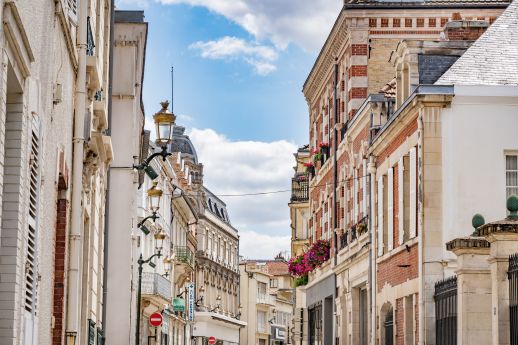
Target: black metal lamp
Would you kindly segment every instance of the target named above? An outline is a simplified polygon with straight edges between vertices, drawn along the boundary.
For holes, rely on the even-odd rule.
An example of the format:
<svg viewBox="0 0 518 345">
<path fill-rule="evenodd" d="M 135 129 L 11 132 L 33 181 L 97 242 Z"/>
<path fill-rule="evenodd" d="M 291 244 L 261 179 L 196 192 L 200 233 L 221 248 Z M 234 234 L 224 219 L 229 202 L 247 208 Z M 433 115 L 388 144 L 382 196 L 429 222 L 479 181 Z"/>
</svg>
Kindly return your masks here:
<svg viewBox="0 0 518 345">
<path fill-rule="evenodd" d="M 137 227 L 142 230 L 146 236 L 151 232 L 145 224 L 147 220 L 151 219 L 154 221 L 160 217 L 157 214 L 160 204 L 161 196 L 163 195 L 163 191 L 158 187 L 158 182 L 153 182 L 153 185 L 147 192 L 149 208 L 153 213 L 149 216 L 145 217 L 143 220 L 138 223 Z"/>
</svg>

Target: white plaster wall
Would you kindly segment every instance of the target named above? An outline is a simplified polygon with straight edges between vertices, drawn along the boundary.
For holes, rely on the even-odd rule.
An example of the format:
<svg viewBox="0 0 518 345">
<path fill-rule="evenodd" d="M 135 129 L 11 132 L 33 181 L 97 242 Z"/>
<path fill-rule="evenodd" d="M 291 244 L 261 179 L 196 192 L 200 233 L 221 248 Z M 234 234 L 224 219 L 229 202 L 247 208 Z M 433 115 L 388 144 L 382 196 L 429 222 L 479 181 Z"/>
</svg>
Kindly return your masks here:
<svg viewBox="0 0 518 345">
<path fill-rule="evenodd" d="M 443 214 L 443 243 L 458 237 L 470 235 L 473 231 L 471 224 L 472 216 L 477 213 L 482 214 L 487 222 L 498 220 L 506 217 L 505 156 L 506 149 L 518 151 L 518 87 L 480 86 L 455 86 L 455 95 L 451 107 L 443 110 L 442 121 L 443 144 L 442 148 L 443 200 L 442 206 Z M 453 258 L 453 254 L 444 250 L 444 255 L 449 258 Z"/>
</svg>

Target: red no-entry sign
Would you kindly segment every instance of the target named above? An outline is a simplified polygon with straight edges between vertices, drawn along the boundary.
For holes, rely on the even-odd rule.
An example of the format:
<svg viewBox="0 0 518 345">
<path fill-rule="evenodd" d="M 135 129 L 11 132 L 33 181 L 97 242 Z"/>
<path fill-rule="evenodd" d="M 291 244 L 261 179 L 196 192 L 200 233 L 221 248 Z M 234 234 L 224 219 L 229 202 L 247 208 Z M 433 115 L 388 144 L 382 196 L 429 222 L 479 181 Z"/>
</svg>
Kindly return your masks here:
<svg viewBox="0 0 518 345">
<path fill-rule="evenodd" d="M 215 345 L 216 343 L 216 338 L 214 336 L 210 336 L 208 339 L 208 344 L 211 345 Z"/>
<path fill-rule="evenodd" d="M 162 315 L 159 313 L 152 313 L 149 318 L 149 322 L 151 326 L 158 327 L 162 325 L 163 319 Z"/>
</svg>

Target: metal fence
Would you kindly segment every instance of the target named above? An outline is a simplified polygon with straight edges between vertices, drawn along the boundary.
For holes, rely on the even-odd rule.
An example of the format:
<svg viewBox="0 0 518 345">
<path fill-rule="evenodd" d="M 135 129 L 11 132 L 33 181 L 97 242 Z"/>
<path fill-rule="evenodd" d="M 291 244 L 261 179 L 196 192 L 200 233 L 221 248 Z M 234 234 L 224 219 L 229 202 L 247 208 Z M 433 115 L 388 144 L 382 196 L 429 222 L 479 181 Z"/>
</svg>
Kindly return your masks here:
<svg viewBox="0 0 518 345">
<path fill-rule="evenodd" d="M 518 345 L 518 253 L 510 256 L 509 259 L 508 277 L 509 283 L 509 298 L 510 320 L 510 345 Z"/>
<path fill-rule="evenodd" d="M 194 255 L 193 253 L 188 247 L 184 246 L 174 246 L 173 249 L 174 256 L 176 261 L 184 263 L 188 265 L 192 268 L 194 268 Z"/>
<path fill-rule="evenodd" d="M 434 296 L 435 302 L 436 330 L 436 345 L 457 345 L 457 277 L 453 276 L 444 280 L 440 281 L 435 284 L 435 292 Z"/>
</svg>

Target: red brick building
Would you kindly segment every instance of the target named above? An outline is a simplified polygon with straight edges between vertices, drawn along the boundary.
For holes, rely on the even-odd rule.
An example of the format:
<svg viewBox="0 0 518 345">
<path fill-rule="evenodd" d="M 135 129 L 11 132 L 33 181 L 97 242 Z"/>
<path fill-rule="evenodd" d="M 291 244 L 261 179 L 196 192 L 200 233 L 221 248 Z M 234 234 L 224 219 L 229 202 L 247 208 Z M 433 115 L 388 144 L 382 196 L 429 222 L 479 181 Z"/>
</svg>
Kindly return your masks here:
<svg viewBox="0 0 518 345">
<path fill-rule="evenodd" d="M 419 84 L 433 84 L 508 5 L 509 1 L 447 1 L 399 2 L 395 3 L 350 0 L 346 1 L 303 87 L 308 106 L 310 127 L 309 140 L 316 173 L 310 182 L 310 214 L 309 227 L 310 243 L 323 239 L 331 242 L 331 259 L 309 274 L 309 284 L 298 288 L 297 296 L 304 295 L 305 303 L 302 343 L 311 344 L 391 344 L 390 339 L 398 344 L 423 344 L 419 301 L 421 288 L 419 264 L 419 186 L 418 115 L 414 110 L 396 119 L 391 116 L 398 110 L 409 109 L 407 101 Z M 442 31 L 447 24 L 451 26 L 449 42 Z M 472 27 L 457 26 L 464 21 L 471 22 Z M 426 102 L 434 102 L 429 96 Z"/>
</svg>

